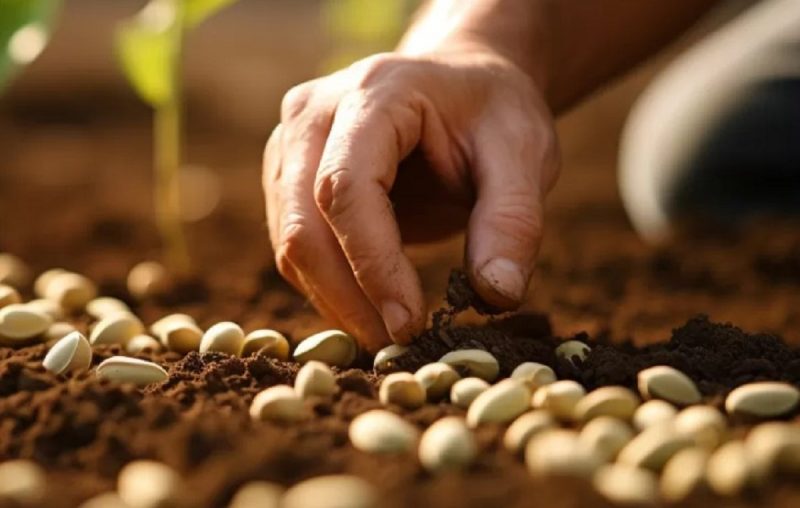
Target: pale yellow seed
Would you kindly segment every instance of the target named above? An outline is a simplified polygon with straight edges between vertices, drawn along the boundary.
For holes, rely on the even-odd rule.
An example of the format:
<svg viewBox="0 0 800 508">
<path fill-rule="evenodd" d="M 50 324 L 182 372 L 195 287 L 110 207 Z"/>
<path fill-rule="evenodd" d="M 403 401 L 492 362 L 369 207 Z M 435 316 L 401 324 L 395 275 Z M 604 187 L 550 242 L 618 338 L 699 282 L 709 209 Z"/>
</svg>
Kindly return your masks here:
<svg viewBox="0 0 800 508">
<path fill-rule="evenodd" d="M 18 304 L 22 302 L 22 299 L 18 291 L 12 286 L 0 283 L 0 309 L 11 304 Z"/>
<path fill-rule="evenodd" d="M 63 374 L 67 372 L 78 372 L 88 370 L 91 363 L 92 355 L 91 347 L 87 339 L 79 332 L 76 331 L 69 334 L 54 345 L 48 352 L 43 361 L 43 365 L 45 369 L 56 374 Z"/>
<path fill-rule="evenodd" d="M 256 420 L 281 422 L 286 423 L 292 423 L 305 419 L 308 415 L 303 404 L 303 400 L 296 392 L 293 388 L 287 385 L 276 385 L 259 392 L 252 401 L 249 412 L 251 417 Z"/>
<path fill-rule="evenodd" d="M 382 349 L 376 353 L 373 364 L 373 368 L 377 371 L 383 371 L 392 368 L 394 360 L 408 352 L 409 348 L 407 347 L 396 344 L 392 344 Z"/>
<path fill-rule="evenodd" d="M 663 469 L 660 482 L 660 491 L 663 498 L 670 502 L 676 503 L 682 501 L 705 484 L 706 469 L 710 453 L 707 449 L 692 447 L 677 452 L 666 464 Z"/>
<path fill-rule="evenodd" d="M 349 475 L 330 475 L 317 477 L 302 481 L 287 490 L 281 500 L 280 508 L 377 508 L 380 504 L 378 492 L 370 483 L 358 477 Z"/>
<path fill-rule="evenodd" d="M 619 453 L 617 458 L 618 462 L 632 466 L 646 468 L 656 471 L 660 471 L 668 460 L 679 451 L 693 445 L 692 439 L 677 432 L 670 422 L 649 427 L 632 439 Z"/>
<path fill-rule="evenodd" d="M 421 464 L 429 471 L 434 472 L 463 469 L 469 466 L 474 460 L 477 454 L 477 445 L 471 432 L 462 418 L 450 416 L 439 419 L 435 422 L 423 433 L 419 444 L 418 453 Z"/>
<path fill-rule="evenodd" d="M 532 391 L 540 387 L 554 383 L 557 379 L 555 372 L 549 366 L 535 362 L 524 362 L 517 366 L 512 372 L 510 377 L 513 379 L 519 379 L 526 383 Z"/>
<path fill-rule="evenodd" d="M 193 318 L 184 314 L 171 314 L 157 321 L 151 325 L 151 330 L 154 336 L 168 349 L 183 354 L 193 351 L 199 350 L 200 344 L 203 336 L 203 332 L 196 324 Z"/>
<path fill-rule="evenodd" d="M 110 297 L 99 297 L 89 301 L 86 305 L 86 313 L 88 314 L 96 320 L 99 320 L 108 315 L 119 312 L 126 312 L 130 313 L 131 311 L 126 303 L 116 298 Z"/>
<path fill-rule="evenodd" d="M 8 284 L 17 288 L 21 288 L 25 286 L 29 283 L 31 276 L 31 271 L 27 265 L 18 257 L 8 253 L 0 253 L 0 283 Z"/>
<path fill-rule="evenodd" d="M 748 455 L 752 460 L 754 469 L 760 477 L 766 477 L 774 473 L 784 473 L 790 475 L 800 474 L 800 426 L 785 422 L 768 422 L 760 424 L 753 428 L 747 436 L 745 443 Z"/>
<path fill-rule="evenodd" d="M 47 315 L 23 304 L 11 304 L 0 309 L 0 337 L 8 340 L 14 343 L 18 341 L 25 341 L 41 335 L 49 328 L 52 323 L 52 319 Z"/>
<path fill-rule="evenodd" d="M 279 484 L 263 481 L 252 481 L 245 484 L 239 488 L 229 504 L 227 508 L 279 508 L 281 497 L 285 489 Z"/>
<path fill-rule="evenodd" d="M 349 438 L 354 447 L 362 452 L 381 454 L 403 453 L 410 450 L 416 442 L 419 436 L 419 430 L 394 413 L 384 410 L 377 409 L 365 412 L 353 419 L 349 427 Z"/>
<path fill-rule="evenodd" d="M 119 496 L 116 492 L 107 492 L 95 496 L 85 501 L 79 505 L 79 508 L 131 508 Z"/>
<path fill-rule="evenodd" d="M 727 420 L 723 414 L 713 406 L 704 405 L 688 406 L 678 413 L 674 420 L 674 424 L 677 431 L 691 437 L 698 446 L 709 449 L 713 449 L 723 442 L 725 438 L 727 430 Z"/>
<path fill-rule="evenodd" d="M 149 384 L 160 382 L 169 378 L 168 373 L 160 366 L 154 363 L 139 359 L 121 356 L 114 356 L 105 360 L 97 367 L 96 372 L 98 378 L 120 383 L 132 383 L 138 386 L 145 386 Z"/>
<path fill-rule="evenodd" d="M 448 394 L 453 384 L 460 379 L 460 375 L 450 366 L 439 362 L 434 362 L 421 367 L 413 374 L 426 391 L 427 399 L 432 401 L 441 399 Z"/>
<path fill-rule="evenodd" d="M 575 405 L 575 419 L 584 422 L 588 421 L 599 416 L 609 416 L 621 419 L 626 421 L 630 419 L 637 408 L 639 404 L 639 399 L 632 391 L 624 387 L 618 386 L 607 386 L 598 388 L 587 394 Z"/>
<path fill-rule="evenodd" d="M 220 322 L 210 327 L 204 334 L 201 340 L 199 347 L 199 352 L 220 352 L 235 356 L 240 354 L 245 338 L 244 332 L 236 323 L 230 322 Z"/>
<path fill-rule="evenodd" d="M 296 361 L 303 363 L 312 360 L 320 361 L 329 365 L 345 368 L 350 366 L 355 360 L 358 352 L 357 344 L 354 337 L 340 330 L 329 330 L 312 335 L 298 344 L 293 355 Z"/>
<path fill-rule="evenodd" d="M 725 401 L 725 409 L 729 414 L 759 418 L 772 418 L 784 415 L 790 412 L 797 406 L 800 399 L 800 391 L 795 387 L 787 383 L 779 382 L 756 382 L 743 385 L 733 390 L 727 397 Z"/>
<path fill-rule="evenodd" d="M 602 463 L 602 459 L 591 450 L 580 443 L 578 435 L 575 431 L 563 429 L 548 429 L 537 434 L 527 443 L 525 451 L 525 460 L 529 471 L 535 476 L 550 476 L 548 475 L 579 477 L 590 477 Z"/>
<path fill-rule="evenodd" d="M 52 348 L 57 342 L 71 333 L 79 330 L 73 325 L 66 322 L 58 322 L 51 324 L 42 336 L 42 340 L 47 344 L 48 348 Z"/>
<path fill-rule="evenodd" d="M 176 505 L 182 494 L 184 489 L 182 480 L 176 471 L 162 463 L 149 460 L 139 460 L 129 463 L 120 471 L 117 481 L 117 491 L 121 499 L 132 508 L 159 508 Z"/>
<path fill-rule="evenodd" d="M 480 394 L 489 389 L 491 385 L 483 379 L 476 377 L 468 377 L 456 381 L 452 386 L 450 392 L 450 399 L 451 403 L 466 410 Z"/>
<path fill-rule="evenodd" d="M 35 299 L 26 303 L 25 305 L 41 313 L 47 314 L 53 321 L 57 321 L 63 319 L 65 315 L 64 311 L 56 302 L 45 299 Z"/>
<path fill-rule="evenodd" d="M 657 478 L 651 471 L 622 464 L 608 464 L 599 468 L 593 478 L 593 487 L 604 497 L 617 504 L 624 505 L 641 505 L 654 503 L 658 497 L 658 483 Z"/>
<path fill-rule="evenodd" d="M 493 381 L 498 376 L 499 370 L 499 365 L 495 357 L 486 351 L 479 349 L 464 349 L 450 352 L 441 357 L 439 362 L 447 364 L 455 368 L 460 368 L 464 369 L 472 376 L 478 377 L 489 382 Z"/>
<path fill-rule="evenodd" d="M 513 421 L 504 434 L 503 443 L 505 448 L 511 453 L 518 454 L 522 452 L 530 439 L 537 434 L 547 429 L 556 427 L 558 423 L 549 412 L 542 410 L 534 410 L 521 415 Z"/>
<path fill-rule="evenodd" d="M 531 392 L 523 382 L 511 379 L 504 379 L 479 395 L 469 407 L 466 418 L 468 426 L 473 427 L 488 423 L 507 423 L 523 413 L 530 407 Z"/>
<path fill-rule="evenodd" d="M 580 431 L 579 438 L 581 445 L 592 451 L 604 461 L 610 461 L 616 458 L 621 449 L 627 445 L 634 436 L 634 432 L 628 424 L 621 420 L 608 416 L 599 416 L 586 424 Z"/>
<path fill-rule="evenodd" d="M 195 325 L 197 324 L 194 318 L 186 314 L 180 313 L 174 313 L 163 317 L 156 321 L 149 327 L 154 336 L 159 337 L 174 323 L 179 323 Z"/>
<path fill-rule="evenodd" d="M 588 345 L 580 341 L 574 340 L 568 340 L 558 346 L 555 351 L 557 357 L 568 361 L 574 365 L 577 358 L 580 362 L 584 362 L 591 350 L 591 349 Z"/>
<path fill-rule="evenodd" d="M 32 461 L 24 459 L 17 459 L 0 463 L 0 501 L 10 502 L 16 505 L 37 505 L 43 500 L 47 487 L 46 475 L 42 467 Z"/>
<path fill-rule="evenodd" d="M 266 329 L 255 330 L 246 335 L 242 349 L 241 356 L 246 357 L 258 353 L 273 358 L 284 361 L 288 360 L 290 347 L 289 343 L 285 336 L 276 330 Z"/>
<path fill-rule="evenodd" d="M 636 409 L 632 418 L 634 428 L 641 431 L 654 426 L 665 423 L 672 422 L 678 413 L 677 409 L 671 404 L 663 400 L 658 399 L 654 399 L 645 402 Z"/>
<path fill-rule="evenodd" d="M 662 399 L 676 405 L 682 406 L 700 403 L 701 395 L 694 382 L 684 373 L 670 366 L 661 365 L 648 368 L 639 372 L 637 378 L 639 391 L 644 399 Z"/>
<path fill-rule="evenodd" d="M 415 409 L 420 407 L 426 402 L 426 394 L 425 389 L 413 374 L 406 372 L 396 372 L 386 376 L 381 383 L 379 391 L 379 399 L 383 405 L 395 404 L 406 409 Z"/>
<path fill-rule="evenodd" d="M 56 303 L 67 312 L 81 311 L 85 308 L 86 304 L 97 296 L 97 287 L 91 280 L 84 276 L 76 273 L 68 272 L 55 274 L 48 282 L 43 297 Z"/>
<path fill-rule="evenodd" d="M 68 273 L 67 270 L 60 268 L 53 268 L 41 273 L 34 282 L 34 293 L 41 298 L 45 298 L 47 288 L 56 276 L 64 273 Z"/>
<path fill-rule="evenodd" d="M 135 336 L 143 333 L 145 329 L 139 318 L 127 311 L 119 311 L 107 315 L 95 324 L 91 332 L 89 338 L 91 344 L 95 346 L 99 345 L 118 344 L 124 345 Z"/>
<path fill-rule="evenodd" d="M 333 371 L 324 363 L 312 360 L 303 365 L 298 372 L 296 377 L 294 386 L 296 391 L 301 397 L 306 398 L 312 396 L 320 396 L 325 397 L 333 395 L 337 390 L 337 383 Z"/>
<path fill-rule="evenodd" d="M 162 347 L 161 343 L 153 337 L 145 334 L 139 334 L 130 339 L 125 346 L 126 352 L 130 354 L 137 354 L 142 352 L 147 349 L 156 352 L 160 351 Z"/>
<path fill-rule="evenodd" d="M 570 380 L 561 380 L 540 388 L 533 394 L 532 401 L 533 407 L 539 409 L 545 409 L 549 411 L 556 417 L 561 420 L 572 420 L 574 417 L 574 411 L 576 406 L 586 393 L 584 388 L 577 382 Z"/>
<path fill-rule="evenodd" d="M 735 439 L 724 444 L 712 454 L 708 461 L 706 478 L 711 489 L 720 496 L 735 496 L 741 494 L 745 489 L 754 484 L 756 480 L 750 457 L 743 442 Z"/>
<path fill-rule="evenodd" d="M 131 269 L 127 278 L 127 284 L 128 292 L 136 299 L 143 300 L 164 294 L 169 289 L 169 275 L 166 269 L 162 264 L 152 261 L 145 261 L 136 265 Z"/>
</svg>

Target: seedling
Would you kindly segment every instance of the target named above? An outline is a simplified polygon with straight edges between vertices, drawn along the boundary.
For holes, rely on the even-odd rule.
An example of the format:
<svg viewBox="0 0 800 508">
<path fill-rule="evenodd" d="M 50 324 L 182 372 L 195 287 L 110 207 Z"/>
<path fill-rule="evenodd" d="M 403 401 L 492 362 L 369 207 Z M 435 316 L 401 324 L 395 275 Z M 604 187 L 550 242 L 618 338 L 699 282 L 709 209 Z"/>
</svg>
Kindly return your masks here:
<svg viewBox="0 0 800 508">
<path fill-rule="evenodd" d="M 60 0 L 0 0 L 0 92 L 19 68 L 33 61 L 41 52 L 47 44 L 53 20 L 60 4 Z"/>
<path fill-rule="evenodd" d="M 179 275 L 186 275 L 190 270 L 190 261 L 180 214 L 180 195 L 179 174 L 181 165 L 182 123 L 181 65 L 185 35 L 193 28 L 222 8 L 236 0 L 150 0 L 141 11 L 121 25 L 117 32 L 116 42 L 117 56 L 127 78 L 140 97 L 154 109 L 154 159 L 155 179 L 154 196 L 156 221 L 162 240 L 168 265 Z"/>
</svg>

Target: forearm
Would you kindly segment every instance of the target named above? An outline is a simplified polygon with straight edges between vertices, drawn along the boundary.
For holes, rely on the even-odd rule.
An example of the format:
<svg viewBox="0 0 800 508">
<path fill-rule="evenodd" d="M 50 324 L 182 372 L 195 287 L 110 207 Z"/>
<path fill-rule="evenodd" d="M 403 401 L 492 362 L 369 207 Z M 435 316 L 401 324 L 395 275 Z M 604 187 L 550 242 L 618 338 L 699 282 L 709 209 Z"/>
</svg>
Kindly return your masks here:
<svg viewBox="0 0 800 508">
<path fill-rule="evenodd" d="M 707 10 L 717 0 L 672 0 L 668 2 L 631 0 L 432 0 L 420 14 L 401 44 L 399 51 L 415 54 L 451 51 L 489 49 L 513 62 L 531 76 L 543 91 L 553 111 L 561 111 L 617 74 L 629 68 L 671 40 Z"/>
</svg>

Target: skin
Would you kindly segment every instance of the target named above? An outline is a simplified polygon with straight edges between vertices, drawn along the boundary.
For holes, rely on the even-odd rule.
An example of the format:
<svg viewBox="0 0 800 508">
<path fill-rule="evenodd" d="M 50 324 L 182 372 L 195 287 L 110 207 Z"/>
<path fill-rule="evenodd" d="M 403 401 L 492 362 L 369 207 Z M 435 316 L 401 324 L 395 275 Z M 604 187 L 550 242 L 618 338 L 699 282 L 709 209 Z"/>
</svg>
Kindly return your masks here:
<svg viewBox="0 0 800 508">
<path fill-rule="evenodd" d="M 403 250 L 404 243 L 433 241 L 466 229 L 465 265 L 473 285 L 485 301 L 512 311 L 525 299 L 543 232 L 543 200 L 558 178 L 559 158 L 553 116 L 671 40 L 713 4 L 714 0 L 673 0 L 669 2 L 643 2 L 624 0 L 435 0 L 424 7 L 396 51 L 370 57 L 336 73 L 293 87 L 282 100 L 281 121 L 266 144 L 263 179 L 269 231 L 278 270 L 334 324 L 353 333 L 370 352 L 394 342 L 406 344 L 425 327 L 427 311 L 418 274 Z"/>
</svg>

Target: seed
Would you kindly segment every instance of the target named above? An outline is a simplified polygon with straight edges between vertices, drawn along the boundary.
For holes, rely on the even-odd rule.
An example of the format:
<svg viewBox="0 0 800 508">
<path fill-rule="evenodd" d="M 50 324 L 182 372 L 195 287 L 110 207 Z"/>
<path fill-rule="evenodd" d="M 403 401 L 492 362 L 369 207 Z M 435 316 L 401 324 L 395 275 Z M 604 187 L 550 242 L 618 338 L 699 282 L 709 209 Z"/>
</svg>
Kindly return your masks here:
<svg viewBox="0 0 800 508">
<path fill-rule="evenodd" d="M 281 508 L 375 508 L 380 504 L 377 491 L 370 483 L 358 477 L 350 475 L 331 475 L 327 476 L 321 476 L 305 480 L 287 490 L 280 503 Z"/>
<path fill-rule="evenodd" d="M 357 357 L 357 345 L 355 340 L 351 335 L 339 330 L 329 330 L 312 335 L 298 344 L 294 352 L 294 359 L 301 363 L 313 360 L 317 360 L 332 366 L 349 367 Z"/>
<path fill-rule="evenodd" d="M 251 481 L 240 487 L 228 505 L 228 508 L 279 508 L 280 499 L 285 489 L 280 485 L 275 483 L 263 481 Z"/>
<path fill-rule="evenodd" d="M 467 409 L 478 396 L 489 388 L 490 384 L 482 379 L 477 377 L 468 377 L 456 381 L 452 386 L 450 392 L 450 399 L 453 404 L 460 408 Z"/>
<path fill-rule="evenodd" d="M 534 410 L 523 414 L 514 420 L 507 430 L 504 435 L 503 444 L 508 451 L 515 454 L 521 453 L 530 439 L 535 435 L 544 430 L 558 426 L 557 422 L 548 411 L 540 410 Z"/>
<path fill-rule="evenodd" d="M 559 345 L 555 350 L 555 354 L 559 358 L 566 360 L 575 366 L 575 357 L 581 362 L 584 362 L 591 350 L 591 348 L 586 344 L 577 340 L 568 340 Z"/>
<path fill-rule="evenodd" d="M 725 408 L 729 414 L 761 418 L 773 418 L 787 414 L 796 407 L 800 398 L 800 391 L 790 384 L 781 382 L 756 382 L 743 385 L 730 392 L 725 401 Z"/>
<path fill-rule="evenodd" d="M 643 399 L 663 399 L 677 405 L 682 406 L 699 403 L 701 399 L 701 395 L 694 382 L 684 373 L 670 366 L 661 365 L 648 368 L 638 373 L 638 387 Z"/>
<path fill-rule="evenodd" d="M 290 346 L 288 341 L 283 334 L 275 330 L 267 329 L 262 329 L 253 331 L 246 335 L 242 349 L 241 356 L 246 357 L 256 353 L 260 354 L 283 361 L 288 360 Z"/>
<path fill-rule="evenodd" d="M 169 377 L 167 372 L 160 366 L 152 362 L 123 356 L 113 356 L 103 361 L 96 369 L 96 373 L 99 378 L 121 383 L 132 383 L 138 386 L 142 386 L 163 381 Z"/>
<path fill-rule="evenodd" d="M 79 332 L 75 331 L 63 338 L 52 347 L 48 352 L 43 361 L 43 365 L 45 369 L 56 374 L 62 374 L 71 371 L 87 371 L 91 363 L 92 353 L 90 345 L 87 339 Z"/>
<path fill-rule="evenodd" d="M 394 359 L 405 354 L 410 348 L 396 344 L 392 344 L 378 351 L 375 356 L 373 366 L 374 370 L 379 371 L 383 371 L 392 368 Z"/>
<path fill-rule="evenodd" d="M 691 447 L 677 452 L 665 465 L 661 476 L 660 487 L 661 494 L 666 500 L 674 503 L 682 501 L 699 488 L 705 484 L 706 468 L 710 454 L 708 450 L 695 447 Z"/>
<path fill-rule="evenodd" d="M 17 459 L 0 463 L 0 501 L 22 505 L 37 505 L 42 501 L 43 495 L 47 487 L 46 475 L 42 467 L 32 461 L 23 459 Z"/>
<path fill-rule="evenodd" d="M 513 379 L 518 379 L 526 383 L 532 391 L 542 386 L 554 383 L 557 379 L 554 370 L 546 365 L 534 362 L 525 362 L 518 365 L 512 372 L 510 377 Z"/>
<path fill-rule="evenodd" d="M 125 346 L 126 352 L 130 354 L 137 354 L 142 352 L 146 349 L 155 352 L 160 351 L 162 346 L 160 342 L 151 336 L 144 334 L 139 334 L 130 339 Z"/>
<path fill-rule="evenodd" d="M 348 434 L 351 442 L 356 449 L 369 453 L 402 453 L 411 449 L 419 436 L 418 429 L 394 413 L 385 410 L 377 409 L 365 412 L 353 419 L 350 425 Z"/>
<path fill-rule="evenodd" d="M 553 475 L 579 477 L 590 477 L 602 463 L 601 459 L 592 450 L 581 445 L 578 435 L 575 431 L 563 429 L 549 429 L 541 432 L 530 439 L 525 449 L 525 458 L 528 469 L 534 475 Z"/>
<path fill-rule="evenodd" d="M 594 453 L 605 461 L 611 461 L 616 457 L 622 448 L 630 442 L 634 435 L 633 431 L 628 424 L 623 421 L 613 417 L 607 416 L 600 416 L 595 418 L 585 425 L 580 432 L 579 439 L 581 445 L 593 451 Z"/>
<path fill-rule="evenodd" d="M 41 273 L 34 282 L 34 293 L 41 298 L 45 298 L 47 288 L 57 275 L 69 272 L 61 268 L 54 268 Z"/>
<path fill-rule="evenodd" d="M 495 357 L 486 351 L 479 349 L 465 349 L 450 352 L 441 357 L 439 362 L 447 364 L 455 368 L 459 367 L 464 369 L 472 376 L 478 377 L 489 382 L 493 381 L 497 376 L 499 372 L 499 365 Z"/>
<path fill-rule="evenodd" d="M 418 453 L 420 461 L 427 470 L 434 472 L 462 469 L 472 463 L 477 454 L 477 447 L 474 437 L 462 418 L 453 416 L 449 416 L 440 419 L 433 423 L 421 436 Z"/>
<path fill-rule="evenodd" d="M 301 397 L 306 398 L 310 396 L 319 396 L 326 397 L 334 394 L 337 389 L 336 379 L 331 369 L 324 363 L 312 360 L 306 363 L 298 372 L 294 384 L 295 390 Z"/>
<path fill-rule="evenodd" d="M 754 471 L 751 467 L 750 458 L 743 442 L 735 439 L 724 444 L 715 452 L 711 456 L 708 461 L 706 478 L 712 490 L 722 496 L 734 496 L 739 494 L 748 487 L 755 483 Z"/>
<path fill-rule="evenodd" d="M 86 313 L 98 321 L 109 314 L 120 312 L 131 312 L 130 308 L 122 301 L 116 298 L 110 297 L 100 297 L 89 301 L 86 305 Z"/>
<path fill-rule="evenodd" d="M 519 381 L 511 379 L 505 379 L 486 390 L 477 397 L 469 407 L 466 418 L 468 425 L 473 428 L 485 423 L 505 423 L 514 419 L 527 410 L 530 406 L 531 393 L 525 384 Z"/>
<path fill-rule="evenodd" d="M 450 365 L 439 362 L 434 362 L 421 367 L 413 374 L 426 391 L 426 396 L 428 400 L 437 400 L 447 395 L 454 383 L 460 379 L 459 375 Z"/>
<path fill-rule="evenodd" d="M 167 329 L 171 327 L 175 323 L 179 323 L 196 325 L 196 322 L 194 318 L 186 314 L 176 313 L 165 316 L 153 323 L 150 327 L 150 329 L 154 336 L 158 337 L 164 334 Z"/>
<path fill-rule="evenodd" d="M 661 470 L 666 462 L 677 452 L 692 445 L 691 439 L 678 433 L 670 422 L 649 427 L 632 439 L 619 453 L 617 461 L 631 466 L 647 468 L 656 471 Z"/>
<path fill-rule="evenodd" d="M 296 422 L 305 419 L 307 415 L 304 407 L 302 398 L 297 394 L 293 388 L 287 385 L 277 385 L 266 389 L 258 393 L 253 400 L 249 410 L 250 415 L 253 419 L 265 421 L 267 420 L 288 423 Z"/>
<path fill-rule="evenodd" d="M 720 445 L 724 439 L 727 429 L 727 421 L 724 415 L 713 406 L 703 405 L 697 405 L 688 407 L 679 412 L 675 418 L 674 424 L 677 431 L 692 438 L 698 446 L 709 449 L 713 449 Z"/>
<path fill-rule="evenodd" d="M 137 299 L 142 300 L 161 295 L 168 291 L 170 284 L 168 272 L 164 266 L 157 262 L 151 261 L 145 261 L 136 265 L 131 269 L 127 278 L 127 286 L 129 294 Z"/>
<path fill-rule="evenodd" d="M 770 474 L 776 473 L 796 474 L 800 473 L 800 426 L 782 422 L 769 422 L 758 425 L 750 431 L 745 442 L 748 453 L 754 465 L 754 469 L 760 476 L 765 477 Z"/>
<path fill-rule="evenodd" d="M 113 313 L 106 316 L 96 323 L 91 331 L 89 339 L 92 345 L 120 344 L 124 345 L 135 336 L 143 333 L 145 329 L 139 318 L 127 311 Z"/>
<path fill-rule="evenodd" d="M 9 339 L 12 344 L 21 341 L 33 338 L 42 334 L 49 328 L 52 323 L 52 319 L 47 315 L 36 310 L 24 304 L 11 304 L 0 309 L 0 338 Z"/>
<path fill-rule="evenodd" d="M 663 400 L 658 399 L 654 399 L 645 402 L 638 407 L 634 413 L 632 420 L 634 426 L 637 430 L 642 431 L 653 426 L 672 421 L 677 416 L 677 409 L 671 404 Z"/>
<path fill-rule="evenodd" d="M 41 337 L 49 348 L 52 348 L 57 342 L 71 333 L 77 331 L 76 327 L 69 323 L 63 322 L 58 322 L 51 324 Z"/>
<path fill-rule="evenodd" d="M 37 311 L 38 312 L 46 314 L 55 322 L 64 318 L 64 311 L 56 302 L 45 299 L 35 299 L 24 304 L 28 307 Z"/>
<path fill-rule="evenodd" d="M 632 504 L 638 505 L 654 503 L 657 499 L 658 493 L 658 483 L 655 475 L 647 470 L 622 464 L 608 464 L 600 467 L 593 477 L 593 485 L 596 491 L 609 500 L 617 504 L 627 505 Z"/>
<path fill-rule="evenodd" d="M 534 408 L 545 409 L 549 411 L 557 418 L 561 420 L 572 420 L 575 407 L 586 393 L 584 388 L 577 382 L 570 380 L 562 380 L 539 388 L 534 394 L 532 400 L 532 404 Z"/>
<path fill-rule="evenodd" d="M 413 374 L 406 372 L 396 372 L 386 376 L 381 383 L 379 391 L 379 399 L 383 405 L 395 404 L 406 409 L 415 409 L 422 406 L 425 402 L 426 398 L 426 394 L 425 389 Z"/>
<path fill-rule="evenodd" d="M 131 508 L 119 496 L 116 492 L 107 492 L 95 496 L 85 501 L 79 505 L 79 508 Z"/>
<path fill-rule="evenodd" d="M 12 286 L 0 283 L 0 308 L 4 307 L 11 304 L 18 304 L 22 302 L 22 299 L 18 291 Z"/>
<path fill-rule="evenodd" d="M 46 299 L 56 302 L 60 307 L 69 312 L 79 311 L 84 309 L 87 303 L 97 296 L 97 288 L 91 280 L 80 274 L 70 272 L 56 273 L 48 280 L 47 285 L 42 296 Z"/>
<path fill-rule="evenodd" d="M 155 337 L 168 349 L 183 354 L 193 351 L 199 350 L 200 343 L 204 334 L 191 317 L 184 314 L 173 314 L 165 317 L 151 325 L 151 330 Z"/>
<path fill-rule="evenodd" d="M 199 352 L 223 352 L 237 357 L 240 353 L 244 342 L 245 336 L 243 330 L 236 323 L 230 322 L 220 322 L 209 328 L 202 337 L 199 347 Z"/>
<path fill-rule="evenodd" d="M 8 253 L 0 253 L 0 283 L 7 284 L 19 288 L 26 286 L 30 280 L 31 272 L 28 266 L 18 257 Z"/>
<path fill-rule="evenodd" d="M 594 390 L 583 397 L 575 406 L 575 418 L 579 421 L 586 422 L 599 416 L 612 416 L 626 421 L 630 419 L 639 404 L 639 398 L 630 390 L 620 386 L 605 386 Z"/>
<path fill-rule="evenodd" d="M 183 490 L 182 480 L 176 471 L 162 463 L 149 460 L 136 460 L 123 467 L 117 478 L 117 491 L 121 499 L 132 508 L 158 508 L 170 506 L 175 506 Z"/>
</svg>

